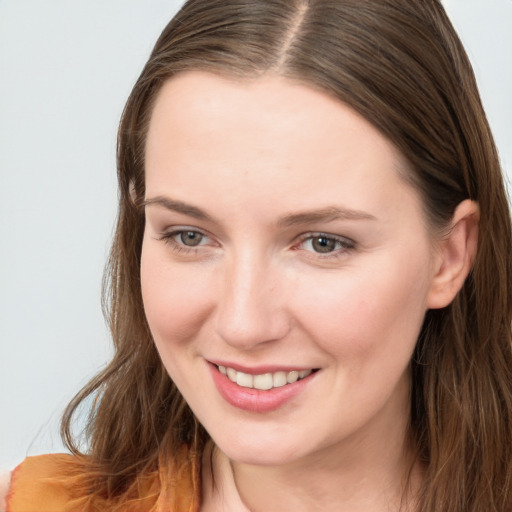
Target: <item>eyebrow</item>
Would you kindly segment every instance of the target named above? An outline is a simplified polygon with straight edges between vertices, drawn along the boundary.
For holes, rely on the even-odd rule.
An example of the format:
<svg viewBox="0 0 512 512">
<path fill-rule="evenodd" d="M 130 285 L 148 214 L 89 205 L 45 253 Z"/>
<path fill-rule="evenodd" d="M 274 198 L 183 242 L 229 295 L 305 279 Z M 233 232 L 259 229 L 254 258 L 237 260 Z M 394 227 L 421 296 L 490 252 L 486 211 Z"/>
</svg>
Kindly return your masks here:
<svg viewBox="0 0 512 512">
<path fill-rule="evenodd" d="M 377 218 L 367 212 L 356 210 L 331 206 L 326 208 L 310 210 L 288 214 L 278 219 L 277 225 L 283 228 L 306 224 L 321 222 L 331 222 L 337 220 L 375 220 Z M 200 208 L 181 201 L 162 196 L 158 196 L 153 198 L 147 199 L 143 202 L 143 206 L 150 206 L 154 205 L 204 221 L 215 222 L 213 217 Z"/>
<path fill-rule="evenodd" d="M 376 217 L 366 212 L 362 211 L 331 206 L 322 209 L 299 212 L 287 215 L 279 219 L 278 224 L 281 227 L 291 227 L 296 225 L 316 223 L 317 222 L 331 222 L 337 220 L 376 220 Z"/>
<path fill-rule="evenodd" d="M 200 220 L 213 222 L 214 218 L 201 209 L 195 206 L 176 200 L 161 196 L 156 197 L 144 200 L 143 205 L 144 207 L 149 206 L 156 205 L 172 211 L 186 215 Z"/>
</svg>

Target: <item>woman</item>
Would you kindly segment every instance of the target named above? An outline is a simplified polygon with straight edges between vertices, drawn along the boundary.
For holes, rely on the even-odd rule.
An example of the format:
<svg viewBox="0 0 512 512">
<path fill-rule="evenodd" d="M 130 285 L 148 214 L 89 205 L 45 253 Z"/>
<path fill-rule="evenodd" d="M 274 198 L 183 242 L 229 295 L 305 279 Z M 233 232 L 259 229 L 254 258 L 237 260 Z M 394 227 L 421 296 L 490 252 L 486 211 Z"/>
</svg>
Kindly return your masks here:
<svg viewBox="0 0 512 512">
<path fill-rule="evenodd" d="M 63 417 L 62 432 L 73 455 L 26 459 L 14 472 L 7 510 L 239 510 L 506 511 L 511 509 L 511 229 L 509 212 L 497 156 L 467 57 L 438 0 L 211 1 L 190 0 L 164 30 L 127 103 L 119 131 L 118 165 L 121 196 L 118 225 L 111 255 L 107 296 L 116 354 L 111 364 L 72 401 Z M 85 454 L 71 433 L 71 418 L 92 397 Z"/>
</svg>

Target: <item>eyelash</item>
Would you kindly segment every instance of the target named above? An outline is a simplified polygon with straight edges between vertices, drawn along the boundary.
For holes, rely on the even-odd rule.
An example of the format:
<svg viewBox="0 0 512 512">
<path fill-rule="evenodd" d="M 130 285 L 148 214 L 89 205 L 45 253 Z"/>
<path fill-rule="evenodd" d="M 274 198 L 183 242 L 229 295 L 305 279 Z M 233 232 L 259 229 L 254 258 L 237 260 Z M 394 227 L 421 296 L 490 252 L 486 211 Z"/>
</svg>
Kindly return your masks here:
<svg viewBox="0 0 512 512">
<path fill-rule="evenodd" d="M 338 247 L 328 252 L 324 253 L 312 250 L 305 250 L 315 255 L 315 258 L 325 259 L 334 258 L 340 258 L 356 248 L 356 243 L 350 239 L 345 237 L 319 232 L 315 233 L 309 233 L 302 236 L 298 244 L 293 247 L 296 250 L 300 250 L 300 246 L 303 246 L 305 242 L 309 241 L 313 244 L 315 240 L 323 239 L 329 242 L 334 242 Z"/>
<path fill-rule="evenodd" d="M 160 241 L 162 241 L 171 247 L 172 250 L 179 254 L 195 254 L 203 244 L 200 242 L 204 241 L 202 239 L 197 246 L 188 246 L 175 240 L 175 237 L 182 235 L 186 233 L 193 233 L 198 235 L 204 238 L 210 238 L 206 234 L 196 229 L 191 229 L 178 229 L 168 232 L 162 233 L 158 239 Z"/>
<path fill-rule="evenodd" d="M 173 251 L 179 254 L 196 254 L 201 246 L 206 245 L 201 243 L 204 238 L 209 238 L 205 233 L 196 229 L 177 229 L 169 232 L 162 233 L 158 240 L 162 241 L 171 247 Z M 301 250 L 301 246 L 308 242 L 314 243 L 314 240 L 323 239 L 329 243 L 333 243 L 339 247 L 324 253 L 312 250 L 302 249 L 305 251 L 314 254 L 316 258 L 325 259 L 342 257 L 356 248 L 356 243 L 352 240 L 348 238 L 320 232 L 315 233 L 309 233 L 301 236 L 300 241 L 291 248 L 294 250 Z M 203 237 L 197 246 L 188 246 L 183 243 L 178 242 L 175 238 L 186 233 L 191 233 Z"/>
</svg>

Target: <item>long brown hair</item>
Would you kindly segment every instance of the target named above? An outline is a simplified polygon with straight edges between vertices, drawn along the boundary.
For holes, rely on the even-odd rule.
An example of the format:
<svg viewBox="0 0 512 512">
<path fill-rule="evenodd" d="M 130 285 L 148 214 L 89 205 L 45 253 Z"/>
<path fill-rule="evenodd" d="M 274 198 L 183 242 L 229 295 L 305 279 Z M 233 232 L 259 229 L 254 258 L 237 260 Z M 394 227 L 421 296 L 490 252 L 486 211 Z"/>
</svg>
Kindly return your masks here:
<svg viewBox="0 0 512 512">
<path fill-rule="evenodd" d="M 473 269 L 453 303 L 444 309 L 428 311 L 412 362 L 411 437 L 425 469 L 419 500 L 421 511 L 485 512 L 512 510 L 512 373 L 511 327 L 512 311 L 512 250 L 510 215 L 496 148 L 482 107 L 470 62 L 439 0 L 189 0 L 163 31 L 129 98 L 120 125 L 118 140 L 119 215 L 105 282 L 105 305 L 115 346 L 114 360 L 75 397 L 64 414 L 61 433 L 73 453 L 80 455 L 78 443 L 74 441 L 71 426 L 73 415 L 93 396 L 86 436 L 86 462 L 93 492 L 106 497 L 120 496 L 139 475 L 158 466 L 158 455 L 175 453 L 186 442 L 200 455 L 208 435 L 197 422 L 162 365 L 153 343 L 144 314 L 139 278 L 139 268 L 144 222 L 144 149 L 147 128 L 155 98 L 164 82 L 184 70 L 203 70 L 248 80 L 270 72 L 293 79 L 339 99 L 359 112 L 397 146 L 410 162 L 409 180 L 422 194 L 427 219 L 434 228 L 446 226 L 460 201 L 469 198 L 478 202 L 481 211 L 479 245 Z"/>
</svg>

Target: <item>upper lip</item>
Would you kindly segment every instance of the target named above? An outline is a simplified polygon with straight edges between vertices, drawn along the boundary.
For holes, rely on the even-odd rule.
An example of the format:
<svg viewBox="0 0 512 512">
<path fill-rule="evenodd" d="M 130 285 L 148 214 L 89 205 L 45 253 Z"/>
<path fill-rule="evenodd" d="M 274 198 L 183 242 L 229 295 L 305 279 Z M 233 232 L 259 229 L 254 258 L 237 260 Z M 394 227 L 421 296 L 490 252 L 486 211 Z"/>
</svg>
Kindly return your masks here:
<svg viewBox="0 0 512 512">
<path fill-rule="evenodd" d="M 275 373 L 281 371 L 286 372 L 306 370 L 312 370 L 316 368 L 310 366 L 298 365 L 291 365 L 271 364 L 252 366 L 247 366 L 233 362 L 222 360 L 218 360 L 208 359 L 208 362 L 217 366 L 222 366 L 233 369 L 240 372 L 252 375 L 259 375 L 267 373 Z"/>
</svg>

